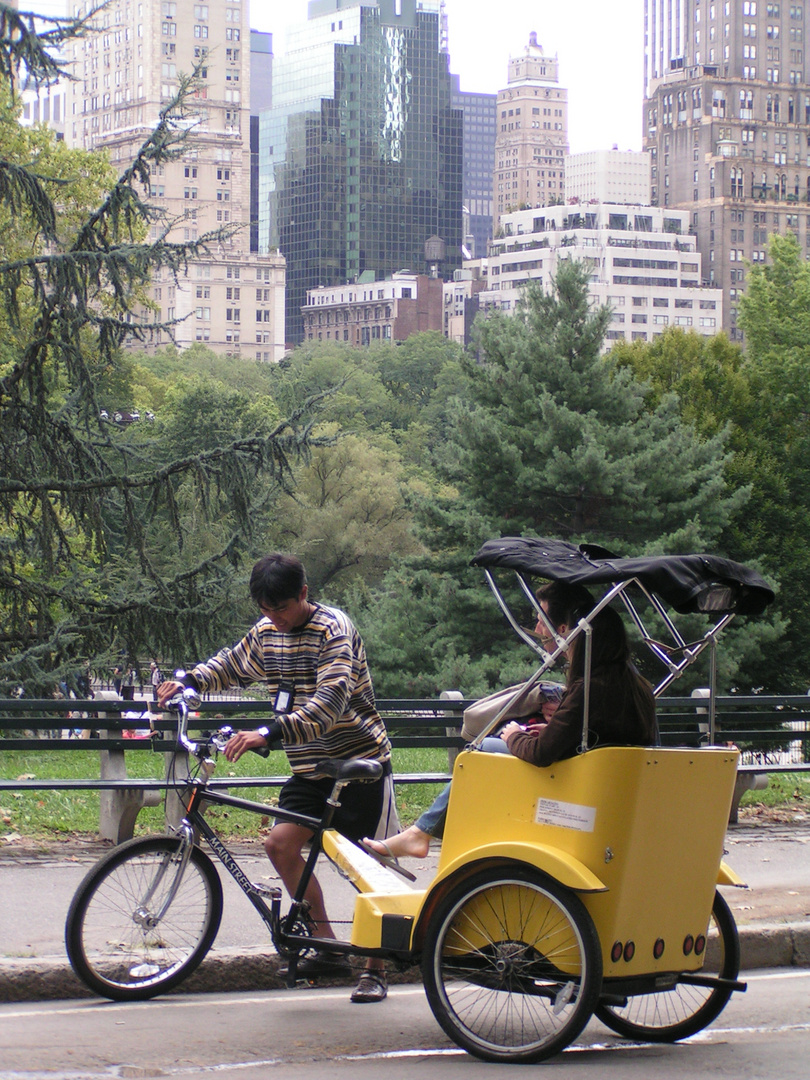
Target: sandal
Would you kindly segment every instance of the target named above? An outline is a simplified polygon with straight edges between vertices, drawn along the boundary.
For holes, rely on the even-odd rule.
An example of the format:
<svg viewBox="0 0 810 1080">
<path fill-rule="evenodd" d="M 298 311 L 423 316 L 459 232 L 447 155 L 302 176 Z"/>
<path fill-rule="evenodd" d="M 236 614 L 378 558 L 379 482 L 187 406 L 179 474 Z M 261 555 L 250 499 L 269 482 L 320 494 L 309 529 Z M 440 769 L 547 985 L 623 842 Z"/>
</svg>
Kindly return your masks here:
<svg viewBox="0 0 810 1080">
<path fill-rule="evenodd" d="M 412 872 L 401 866 L 398 860 L 391 852 L 388 846 L 384 841 L 374 840 L 385 848 L 386 854 L 383 854 L 370 847 L 367 843 L 361 840 L 357 842 L 359 847 L 381 864 L 399 874 L 408 880 L 416 882 L 416 877 Z"/>
<path fill-rule="evenodd" d="M 387 978 L 384 970 L 368 969 L 361 974 L 357 986 L 351 995 L 351 1003 L 374 1003 L 383 1001 L 387 996 Z"/>
</svg>

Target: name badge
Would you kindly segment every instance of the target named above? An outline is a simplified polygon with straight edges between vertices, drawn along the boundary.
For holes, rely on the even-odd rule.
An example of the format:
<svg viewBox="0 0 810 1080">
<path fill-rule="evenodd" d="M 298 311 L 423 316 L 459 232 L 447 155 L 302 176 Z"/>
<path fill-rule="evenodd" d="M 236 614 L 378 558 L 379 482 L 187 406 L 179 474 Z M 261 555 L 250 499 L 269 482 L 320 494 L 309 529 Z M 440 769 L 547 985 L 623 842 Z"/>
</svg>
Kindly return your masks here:
<svg viewBox="0 0 810 1080">
<path fill-rule="evenodd" d="M 274 704 L 274 711 L 277 713 L 286 714 L 292 711 L 294 699 L 294 686 L 283 683 L 279 685 Z"/>
</svg>

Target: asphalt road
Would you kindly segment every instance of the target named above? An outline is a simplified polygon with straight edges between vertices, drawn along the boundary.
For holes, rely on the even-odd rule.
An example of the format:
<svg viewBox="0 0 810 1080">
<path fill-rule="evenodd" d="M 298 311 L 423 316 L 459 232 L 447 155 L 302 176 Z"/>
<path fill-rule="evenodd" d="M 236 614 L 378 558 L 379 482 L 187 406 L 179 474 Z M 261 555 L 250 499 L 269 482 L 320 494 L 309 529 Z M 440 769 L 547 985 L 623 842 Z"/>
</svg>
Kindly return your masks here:
<svg viewBox="0 0 810 1080">
<path fill-rule="evenodd" d="M 447 1080 L 478 1075 L 496 1079 L 521 1075 L 519 1067 L 479 1063 L 448 1042 L 433 1019 L 420 986 L 394 987 L 386 1004 L 352 1007 L 345 989 L 284 991 L 250 994 L 174 996 L 140 1004 L 116 1004 L 98 1001 L 0 1005 L 0 1080 L 112 1080 L 119 1077 L 201 1077 L 211 1074 L 223 1080 L 252 1080 L 275 1076 L 335 1080 L 417 1080 Z M 748 977 L 749 991 L 735 996 L 713 1026 L 682 1044 L 661 1046 L 628 1043 L 612 1035 L 594 1019 L 573 1047 L 543 1066 L 543 1076 L 582 1080 L 613 1075 L 631 1080 L 699 1080 L 727 1076 L 740 1080 L 806 1080 L 810 1038 L 810 970 L 757 971 Z"/>
</svg>

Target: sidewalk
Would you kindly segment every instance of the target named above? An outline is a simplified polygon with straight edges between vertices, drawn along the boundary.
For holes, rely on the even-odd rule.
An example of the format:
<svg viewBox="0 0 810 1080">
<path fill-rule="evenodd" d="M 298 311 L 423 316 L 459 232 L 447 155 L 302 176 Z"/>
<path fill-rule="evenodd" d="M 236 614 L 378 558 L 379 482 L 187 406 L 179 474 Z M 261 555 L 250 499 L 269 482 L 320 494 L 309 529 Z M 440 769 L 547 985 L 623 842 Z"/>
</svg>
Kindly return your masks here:
<svg viewBox="0 0 810 1080">
<path fill-rule="evenodd" d="M 38 846 L 23 839 L 0 845 L 0 1002 L 74 998 L 88 994 L 72 974 L 66 958 L 63 937 L 66 912 L 80 880 L 109 845 L 71 840 Z M 739 927 L 743 969 L 783 966 L 810 967 L 810 818 L 786 822 L 746 822 L 730 827 L 727 836 L 728 863 L 750 885 L 747 890 L 723 889 Z M 239 889 L 223 871 L 224 913 L 217 941 L 198 972 L 182 986 L 181 992 L 274 989 L 284 985 L 277 972 L 281 964 L 258 916 Z M 354 892 L 326 862 L 318 873 L 338 936 L 348 936 Z M 233 846 L 245 871 L 255 881 L 277 883 L 258 842 Z M 417 887 L 424 887 L 435 873 L 437 850 L 422 861 L 408 860 L 408 866 L 418 877 Z M 391 981 L 419 979 L 418 967 Z"/>
</svg>

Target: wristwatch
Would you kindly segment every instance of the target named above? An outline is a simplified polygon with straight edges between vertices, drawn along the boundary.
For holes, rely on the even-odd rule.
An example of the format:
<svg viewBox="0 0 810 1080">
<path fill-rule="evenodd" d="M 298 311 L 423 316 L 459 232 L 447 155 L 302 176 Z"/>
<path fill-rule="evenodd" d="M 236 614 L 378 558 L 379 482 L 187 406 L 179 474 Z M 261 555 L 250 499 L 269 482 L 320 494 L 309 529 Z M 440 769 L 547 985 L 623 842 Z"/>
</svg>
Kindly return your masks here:
<svg viewBox="0 0 810 1080">
<path fill-rule="evenodd" d="M 262 726 L 256 729 L 258 734 L 265 738 L 269 745 L 270 739 L 270 728 L 266 726 Z"/>
</svg>

